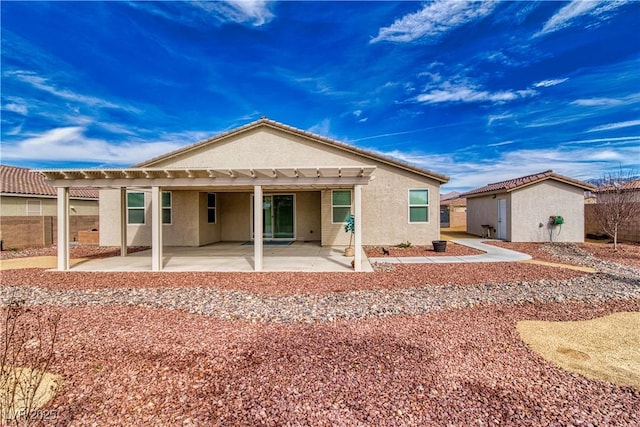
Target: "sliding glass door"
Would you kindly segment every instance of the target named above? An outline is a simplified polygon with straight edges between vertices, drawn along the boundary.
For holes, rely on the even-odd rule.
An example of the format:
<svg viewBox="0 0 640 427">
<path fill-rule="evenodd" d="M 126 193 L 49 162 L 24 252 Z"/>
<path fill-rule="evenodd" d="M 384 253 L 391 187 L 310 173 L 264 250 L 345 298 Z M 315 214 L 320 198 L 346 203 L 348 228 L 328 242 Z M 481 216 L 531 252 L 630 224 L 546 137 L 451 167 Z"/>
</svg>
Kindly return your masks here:
<svg viewBox="0 0 640 427">
<path fill-rule="evenodd" d="M 263 196 L 263 238 L 268 239 L 292 239 L 295 237 L 294 228 L 294 211 L 295 199 L 293 194 L 283 194 L 281 195 L 267 195 Z M 253 218 L 252 220 L 252 229 L 253 227 Z"/>
</svg>

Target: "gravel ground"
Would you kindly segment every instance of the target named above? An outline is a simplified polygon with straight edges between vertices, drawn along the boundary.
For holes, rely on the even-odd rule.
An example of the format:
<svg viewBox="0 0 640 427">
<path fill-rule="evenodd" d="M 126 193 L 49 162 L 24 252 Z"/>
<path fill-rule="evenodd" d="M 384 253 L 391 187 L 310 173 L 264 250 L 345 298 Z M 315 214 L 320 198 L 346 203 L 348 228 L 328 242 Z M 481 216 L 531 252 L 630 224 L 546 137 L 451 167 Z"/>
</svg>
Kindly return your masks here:
<svg viewBox="0 0 640 427">
<path fill-rule="evenodd" d="M 518 320 L 582 320 L 621 311 L 640 311 L 640 270 L 594 257 L 572 244 L 540 249 L 553 262 L 578 263 L 596 268 L 600 273 L 590 274 L 524 263 L 432 265 L 407 266 L 388 273 L 105 273 L 47 272 L 35 269 L 2 272 L 1 302 L 22 297 L 46 312 L 59 311 L 62 315 L 56 361 L 51 370 L 65 377 L 65 387 L 48 407 L 56 412 L 58 425 L 209 425 L 230 426 L 263 425 L 427 426 L 515 425 L 547 426 L 590 425 L 640 426 L 640 390 L 588 379 L 555 367 L 532 351 L 521 341 L 515 327 Z"/>
<path fill-rule="evenodd" d="M 70 248 L 70 258 L 86 258 L 90 259 L 110 257 L 115 256 L 119 256 L 120 252 L 120 248 L 85 245 L 72 245 Z M 13 251 L 7 250 L 0 252 L 0 260 L 9 259 L 42 256 L 57 256 L 57 246 L 47 246 L 49 247 L 29 248 Z M 128 253 L 132 253 L 149 249 L 149 247 L 128 247 Z"/>
<path fill-rule="evenodd" d="M 232 426 L 288 425 L 339 426 L 473 426 L 485 425 L 528 426 L 637 426 L 640 422 L 640 390 L 588 379 L 556 367 L 533 352 L 520 339 L 515 327 L 518 320 L 570 320 L 592 318 L 618 311 L 640 310 L 640 300 L 611 300 L 601 303 L 555 303 L 512 306 L 484 306 L 460 310 L 453 309 L 416 316 L 396 316 L 352 321 L 276 324 L 257 324 L 222 320 L 173 310 L 132 307 L 93 307 L 57 308 L 62 314 L 56 361 L 51 370 L 65 376 L 65 388 L 47 407 L 56 412 L 58 426 L 114 425 L 160 426 L 173 425 Z"/>
<path fill-rule="evenodd" d="M 548 279 L 560 280 L 576 278 L 588 274 L 566 269 L 523 263 L 501 263 L 499 269 L 476 263 L 472 264 L 421 264 L 401 265 L 379 264 L 374 267 L 379 271 L 388 266 L 391 272 L 365 273 L 346 272 L 342 273 L 318 273 L 266 272 L 262 273 L 190 272 L 164 272 L 160 273 L 146 272 L 60 272 L 35 269 L 7 270 L 0 272 L 0 286 L 29 286 L 53 289 L 175 288 L 198 287 L 247 292 L 270 295 L 322 294 L 363 290 L 416 288 L 427 285 L 472 285 L 480 283 L 499 283 Z"/>
<path fill-rule="evenodd" d="M 640 244 L 631 244 L 627 243 L 619 244 L 619 251 L 613 251 L 613 245 L 604 243 L 588 243 L 576 244 L 556 243 L 552 244 L 548 243 L 517 243 L 492 240 L 485 243 L 529 254 L 535 259 L 553 262 L 568 262 L 577 265 L 586 265 L 585 262 L 592 262 L 592 258 L 613 262 L 633 267 L 640 269 Z"/>
<path fill-rule="evenodd" d="M 425 246 L 412 246 L 408 248 L 402 248 L 391 246 L 384 247 L 389 251 L 389 256 L 396 257 L 403 257 L 426 256 L 430 257 L 437 256 L 463 256 L 483 254 L 484 252 L 467 246 L 455 244 L 455 243 L 448 241 L 445 252 L 435 252 L 431 245 Z M 385 256 L 380 246 L 369 246 L 365 248 L 366 257 L 380 257 Z"/>
</svg>

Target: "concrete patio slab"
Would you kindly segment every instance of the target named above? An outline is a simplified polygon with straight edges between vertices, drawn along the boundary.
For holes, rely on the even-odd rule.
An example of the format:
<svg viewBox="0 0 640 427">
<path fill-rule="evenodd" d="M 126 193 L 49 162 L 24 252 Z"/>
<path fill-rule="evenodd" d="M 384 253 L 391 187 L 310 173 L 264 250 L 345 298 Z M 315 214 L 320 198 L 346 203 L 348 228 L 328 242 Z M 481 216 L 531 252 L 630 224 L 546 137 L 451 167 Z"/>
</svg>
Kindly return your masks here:
<svg viewBox="0 0 640 427">
<path fill-rule="evenodd" d="M 244 245 L 240 242 L 223 242 L 200 247 L 163 247 L 163 271 L 187 271 L 254 272 L 254 249 L 252 245 Z M 263 271 L 295 271 L 318 272 L 353 272 L 351 265 L 352 257 L 344 257 L 343 248 L 335 247 L 322 247 L 316 242 L 295 242 L 287 246 L 264 246 Z M 86 261 L 72 267 L 70 271 L 151 271 L 151 250 L 131 254 L 125 257 L 120 256 Z M 363 250 L 363 272 L 369 272 L 373 270 Z"/>
</svg>

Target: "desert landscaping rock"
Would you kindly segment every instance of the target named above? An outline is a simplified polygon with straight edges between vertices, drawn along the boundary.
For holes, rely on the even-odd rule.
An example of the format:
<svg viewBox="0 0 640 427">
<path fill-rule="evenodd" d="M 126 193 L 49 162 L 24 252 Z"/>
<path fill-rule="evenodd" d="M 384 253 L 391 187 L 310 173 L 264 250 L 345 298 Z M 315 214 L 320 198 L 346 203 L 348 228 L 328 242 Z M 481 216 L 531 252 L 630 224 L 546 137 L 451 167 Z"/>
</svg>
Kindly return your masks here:
<svg viewBox="0 0 640 427">
<path fill-rule="evenodd" d="M 230 426 L 264 425 L 363 426 L 468 426 L 472 425 L 539 426 L 640 426 L 640 389 L 590 379 L 561 369 L 539 356 L 521 340 L 515 325 L 522 320 L 566 321 L 591 319 L 622 311 L 640 311 L 640 269 L 580 252 L 570 245 L 536 249 L 551 261 L 589 265 L 598 270 L 597 274 L 523 263 L 506 263 L 502 265 L 380 265 L 376 273 L 299 274 L 295 273 L 60 273 L 33 269 L 4 271 L 1 276 L 0 303 L 22 298 L 45 313 L 60 312 L 61 318 L 55 361 L 50 370 L 64 377 L 64 387 L 46 408 L 56 412 L 56 425 L 159 425 Z"/>
<path fill-rule="evenodd" d="M 67 306 L 90 305 L 116 305 L 176 309 L 191 313 L 228 319 L 268 322 L 328 321 L 394 315 L 413 315 L 449 308 L 459 308 L 485 304 L 513 304 L 572 301 L 603 301 L 611 298 L 622 299 L 640 298 L 640 274 L 626 276 L 631 273 L 623 268 L 621 277 L 617 277 L 610 272 L 582 276 L 569 280 L 540 280 L 532 282 L 492 283 L 465 286 L 449 285 L 427 286 L 405 289 L 369 290 L 323 294 L 276 296 L 263 295 L 240 291 L 218 289 L 209 287 L 169 288 L 135 288 L 54 290 L 30 286 L 10 286 L 3 288 L 2 303 L 7 304 L 10 299 L 24 300 L 37 305 L 60 305 Z"/>
</svg>

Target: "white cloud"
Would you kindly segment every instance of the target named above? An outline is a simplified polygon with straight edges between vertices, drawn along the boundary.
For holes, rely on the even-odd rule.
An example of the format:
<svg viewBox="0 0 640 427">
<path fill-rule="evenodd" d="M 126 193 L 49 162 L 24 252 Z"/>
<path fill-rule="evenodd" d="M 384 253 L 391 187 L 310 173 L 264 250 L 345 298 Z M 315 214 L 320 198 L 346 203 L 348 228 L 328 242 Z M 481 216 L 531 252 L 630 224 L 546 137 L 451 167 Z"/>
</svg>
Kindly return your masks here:
<svg viewBox="0 0 640 427">
<path fill-rule="evenodd" d="M 276 2 L 265 0 L 243 0 L 180 2 L 176 2 L 180 6 L 176 6 L 171 2 L 128 1 L 129 6 L 133 7 L 183 25 L 201 28 L 228 22 L 261 26 L 271 21 L 275 17 L 269 7 Z"/>
<path fill-rule="evenodd" d="M 509 151 L 494 153 L 490 156 L 485 155 L 483 146 L 479 146 L 470 151 L 465 149 L 445 154 L 433 154 L 395 150 L 382 153 L 425 168 L 448 175 L 451 179 L 441 191 L 467 191 L 490 183 L 518 177 L 551 169 L 558 173 L 578 179 L 585 180 L 599 177 L 606 171 L 621 168 L 637 167 L 637 144 L 621 143 L 593 144 L 578 146 L 563 144 L 556 147 L 541 149 L 514 149 Z M 515 141 L 505 141 L 505 144 Z"/>
<path fill-rule="evenodd" d="M 22 104 L 13 103 L 9 103 L 2 106 L 2 109 L 8 111 L 23 115 L 27 115 L 28 111 L 28 109 L 26 105 Z"/>
<path fill-rule="evenodd" d="M 549 87 L 557 85 L 563 83 L 568 80 L 568 78 L 564 78 L 562 79 L 553 79 L 545 80 L 538 82 L 533 85 L 535 87 Z"/>
<path fill-rule="evenodd" d="M 95 97 L 73 92 L 67 89 L 57 87 L 55 84 L 50 83 L 48 79 L 38 76 L 36 73 L 28 71 L 10 71 L 5 73 L 5 76 L 15 78 L 35 88 L 65 100 L 87 105 L 93 107 L 108 108 L 124 110 L 135 112 L 140 112 L 136 109 L 125 105 L 120 105 Z"/>
<path fill-rule="evenodd" d="M 605 125 L 598 126 L 590 129 L 586 132 L 596 132 L 600 131 L 617 129 L 635 126 L 640 126 L 640 120 L 631 120 L 633 121 L 618 122 Z"/>
<path fill-rule="evenodd" d="M 617 105 L 621 103 L 622 101 L 616 99 L 606 98 L 592 98 L 590 99 L 579 99 L 572 102 L 571 101 L 571 105 L 586 106 L 604 106 Z"/>
<path fill-rule="evenodd" d="M 490 115 L 488 118 L 488 126 L 491 126 L 494 122 L 507 119 L 513 117 L 513 114 L 500 114 L 498 115 Z"/>
<path fill-rule="evenodd" d="M 543 27 L 535 36 L 538 36 L 557 31 L 571 25 L 573 20 L 581 16 L 586 15 L 599 19 L 606 19 L 609 12 L 628 2 L 624 0 L 613 1 L 609 0 L 599 0 L 601 1 L 591 0 L 587 1 L 583 0 L 575 0 L 563 7 L 546 22 Z"/>
<path fill-rule="evenodd" d="M 421 10 L 404 16 L 387 27 L 380 28 L 377 36 L 371 40 L 371 44 L 381 41 L 402 42 L 410 42 L 418 39 L 438 36 L 465 24 L 482 18 L 490 13 L 497 3 L 492 1 L 459 1 L 437 0 L 426 4 Z"/>
<path fill-rule="evenodd" d="M 495 147 L 507 145 L 513 144 L 516 141 L 504 141 L 502 142 L 495 143 L 489 144 L 487 144 L 487 147 Z"/>
<path fill-rule="evenodd" d="M 308 132 L 322 136 L 332 138 L 330 131 L 331 121 L 327 118 L 326 118 L 307 129 Z"/>
<path fill-rule="evenodd" d="M 261 26 L 268 22 L 274 17 L 273 13 L 269 10 L 269 2 L 265 0 L 229 0 L 224 2 L 210 1 L 199 1 L 190 4 L 208 12 L 213 12 L 218 14 L 226 20 L 241 23 L 250 23 L 255 26 Z"/>
<path fill-rule="evenodd" d="M 172 141 L 163 141 L 143 143 L 137 142 L 129 142 L 117 144 L 113 144 L 101 139 L 90 138 L 85 135 L 85 127 L 73 126 L 53 129 L 20 141 L 3 143 L 2 155 L 4 159 L 11 160 L 78 162 L 92 162 L 117 165 L 130 165 L 175 150 L 184 144 Z"/>
<path fill-rule="evenodd" d="M 479 90 L 471 86 L 464 86 L 445 84 L 442 88 L 433 90 L 429 92 L 418 95 L 415 99 L 419 102 L 431 104 L 433 103 L 456 102 L 472 103 L 477 102 L 496 102 L 501 103 L 535 95 L 537 92 L 533 90 L 499 91 L 493 92 L 483 90 Z"/>
</svg>

